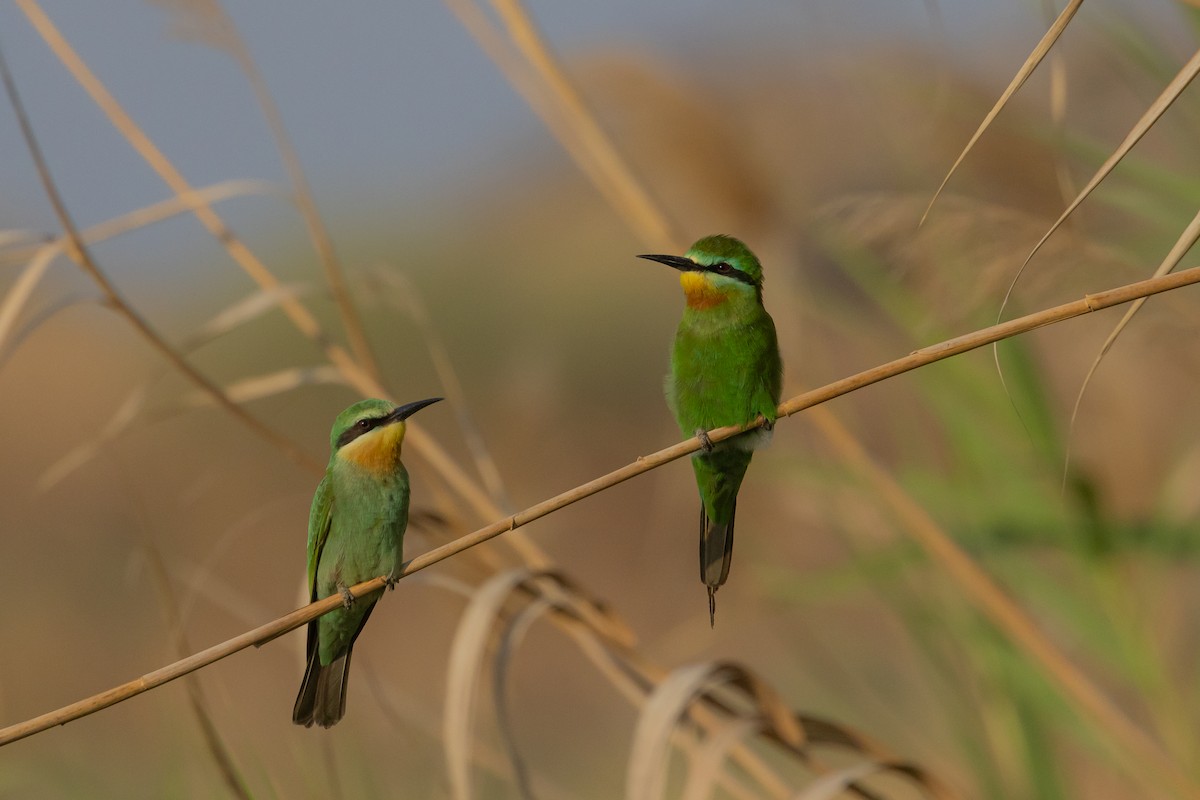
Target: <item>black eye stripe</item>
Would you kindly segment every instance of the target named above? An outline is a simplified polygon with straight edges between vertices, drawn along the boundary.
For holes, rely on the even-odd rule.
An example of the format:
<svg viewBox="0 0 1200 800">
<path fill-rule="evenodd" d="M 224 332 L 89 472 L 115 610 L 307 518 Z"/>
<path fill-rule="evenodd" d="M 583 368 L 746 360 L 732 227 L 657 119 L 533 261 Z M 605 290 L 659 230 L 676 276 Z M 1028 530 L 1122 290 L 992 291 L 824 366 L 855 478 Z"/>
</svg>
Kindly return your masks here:
<svg viewBox="0 0 1200 800">
<path fill-rule="evenodd" d="M 700 265 L 702 270 L 732 278 L 749 285 L 756 285 L 754 279 L 750 277 L 747 273 L 736 268 L 727 262 L 721 262 L 711 265 Z"/>
<path fill-rule="evenodd" d="M 361 419 L 344 431 L 339 437 L 337 443 L 337 447 L 340 448 L 362 435 L 374 429 L 387 419 L 385 415 L 384 417 L 370 417 Z"/>
</svg>

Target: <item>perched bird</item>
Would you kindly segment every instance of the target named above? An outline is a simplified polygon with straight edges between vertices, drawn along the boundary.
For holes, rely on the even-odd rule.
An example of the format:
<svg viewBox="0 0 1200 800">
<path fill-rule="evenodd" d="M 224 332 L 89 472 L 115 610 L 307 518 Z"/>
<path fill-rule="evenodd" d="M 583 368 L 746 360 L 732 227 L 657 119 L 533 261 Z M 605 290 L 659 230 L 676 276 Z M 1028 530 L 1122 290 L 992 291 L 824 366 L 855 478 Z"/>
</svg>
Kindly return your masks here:
<svg viewBox="0 0 1200 800">
<path fill-rule="evenodd" d="M 782 369 L 774 323 L 762 304 L 763 273 L 758 259 L 740 240 L 718 234 L 697 240 L 685 255 L 639 255 L 679 270 L 687 305 L 676 334 L 665 390 L 668 404 L 685 436 L 698 435 L 706 447 L 691 459 L 701 499 L 700 542 L 700 574 L 709 596 L 710 624 L 715 621 L 715 592 L 727 579 L 731 561 L 737 494 L 755 448 L 769 441 L 781 393 Z M 749 423 L 761 415 L 767 424 L 713 446 L 707 435 L 708 429 Z"/>
<path fill-rule="evenodd" d="M 339 592 L 343 598 L 343 606 L 309 623 L 307 631 L 307 666 L 294 708 L 293 722 L 308 727 L 314 724 L 327 728 L 337 723 L 345 714 L 347 682 L 353 644 L 368 619 L 379 596 L 355 600 L 347 587 L 378 576 L 387 576 L 390 587 L 401 567 L 403 538 L 408 521 L 409 503 L 409 476 L 400 459 L 407 417 L 442 398 L 433 398 L 398 406 L 382 399 L 366 399 L 350 406 L 336 418 L 331 433 L 331 455 L 324 478 L 319 484 L 311 506 L 307 548 L 307 584 L 312 602 Z"/>
</svg>

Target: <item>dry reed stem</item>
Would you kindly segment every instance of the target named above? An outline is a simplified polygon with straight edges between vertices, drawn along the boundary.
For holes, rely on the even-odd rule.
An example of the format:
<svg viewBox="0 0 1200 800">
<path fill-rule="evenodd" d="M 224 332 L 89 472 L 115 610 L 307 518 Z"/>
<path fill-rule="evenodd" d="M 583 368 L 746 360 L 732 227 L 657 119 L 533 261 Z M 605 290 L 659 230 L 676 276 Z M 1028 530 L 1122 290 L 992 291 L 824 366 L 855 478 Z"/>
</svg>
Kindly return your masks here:
<svg viewBox="0 0 1200 800">
<path fill-rule="evenodd" d="M 936 190 L 918 224 L 918 228 L 924 223 L 932 208 L 953 175 L 974 146 L 1011 98 L 1023 85 L 1060 37 L 1082 4 L 1083 0 L 1071 0 L 1046 32 L 1018 70 L 1004 91 L 980 124 Z"/>
<path fill-rule="evenodd" d="M 194 189 L 174 165 L 135 122 L 76 52 L 35 0 L 15 0 L 18 6 L 53 52 L 120 133 L 175 194 L 183 196 L 193 196 Z M 365 394 L 381 395 L 387 392 L 339 345 L 330 341 L 311 312 L 295 298 L 285 297 L 281 303 L 282 310 L 299 330 L 322 348 L 327 358 L 347 375 L 348 381 Z M 192 212 L 215 239 L 222 244 L 232 259 L 263 289 L 276 289 L 281 283 L 261 261 L 229 228 L 211 206 L 198 197 L 190 207 Z"/>
<path fill-rule="evenodd" d="M 1109 334 L 1091 364 L 1078 390 L 1069 420 L 1066 451 L 1062 471 L 1062 486 L 1065 492 L 1072 449 L 1071 443 L 1079 411 L 1085 394 L 1094 376 L 1102 361 L 1122 332 L 1146 301 L 1145 297 L 1133 301 L 1113 330 Z M 1185 228 L 1151 277 L 1157 277 L 1171 272 L 1200 238 L 1200 210 Z"/>
<path fill-rule="evenodd" d="M 1108 298 L 1109 300 L 1113 300 L 1113 303 L 1109 303 L 1103 302 L 1095 299 L 1097 298 L 1092 298 L 1093 301 L 1090 307 L 1088 307 L 1084 310 L 1077 312 L 1080 313 L 1085 313 L 1091 310 L 1096 310 L 1103 307 L 1107 307 L 1107 305 L 1119 302 L 1125 302 L 1125 300 L 1116 299 Z M 953 354 L 953 352 L 961 352 L 961 350 L 955 349 L 963 345 L 965 341 L 956 340 L 952 340 L 951 342 L 945 343 L 939 347 L 951 348 L 951 350 L 938 351 L 943 353 L 946 355 Z M 1051 322 L 1077 315 L 1077 313 L 1071 312 L 1063 316 L 1049 316 L 1036 324 L 1041 325 L 1052 323 Z M 878 374 L 873 377 L 867 378 L 866 383 L 870 383 L 891 376 L 891 374 L 899 374 L 890 372 L 885 374 Z M 469 491 L 472 487 L 469 481 L 464 476 L 463 480 L 466 481 L 466 485 L 468 489 L 467 494 L 469 498 L 471 492 Z M 22 2 L 22 0 L 17 0 L 22 6 L 23 9 L 27 9 L 32 4 L 28 2 Z M 473 502 L 477 505 L 477 508 L 485 504 L 479 503 L 479 496 L 477 495 L 473 498 Z M 1152 290 L 1154 291 L 1164 291 L 1175 287 L 1173 286 L 1163 286 L 1163 287 Z M 689 452 L 693 452 L 695 448 L 694 446 L 689 450 L 678 454 L 672 457 L 678 457 Z M 906 369 L 910 369 L 920 365 L 919 363 L 915 363 L 905 368 Z M 999 338 L 1003 338 L 1004 335 L 1012 335 L 1005 333 L 994 339 L 988 341 L 993 341 Z M 516 8 L 520 9 L 513 4 L 509 4 L 509 9 Z M 822 399 L 814 399 L 810 402 L 822 402 Z M 452 473 L 457 470 L 456 465 L 452 465 Z M 977 344 L 969 345 L 965 348 L 968 349 L 974 346 L 980 346 Z M 516 517 L 513 517 L 512 520 L 513 525 L 509 529 L 514 526 L 516 521 Z M 785 413 L 794 413 L 795 410 L 799 410 L 799 406 L 797 408 Z M 1089 300 L 1086 297 L 1085 300 L 1081 302 L 1087 305 Z M 1060 307 L 1060 309 L 1053 309 L 1049 312 L 1055 312 L 1065 307 Z M 919 355 L 927 351 L 918 351 L 918 353 L 913 355 Z M 415 441 L 412 443 L 420 447 L 419 443 Z M 1183 285 L 1183 283 L 1193 282 L 1191 281 L 1186 281 L 1177 285 Z M 457 488 L 462 488 L 463 484 L 460 483 Z M 971 337 L 963 337 L 964 340 L 965 340 Z M 618 480 L 621 480 L 627 479 L 623 477 Z M 1005 326 L 997 326 L 997 328 L 1001 328 Z M 303 330 L 303 326 L 299 326 L 302 330 Z M 418 433 L 414 429 L 413 433 Z M 1032 317 L 1039 315 L 1030 315 Z M 337 363 L 336 359 L 330 359 L 335 361 Z M 416 439 L 421 437 L 412 437 Z M 537 518 L 535 517 L 531 517 L 530 519 Z M 985 341 L 981 343 L 987 343 Z M 435 469 L 437 466 L 435 463 Z M 1073 304 L 1067 304 L 1070 305 L 1075 305 Z M 863 385 L 866 385 L 865 382 Z M 33 7 L 36 8 L 36 6 Z M 436 447 L 436 445 L 433 446 Z"/>
<path fill-rule="evenodd" d="M 652 247 L 667 246 L 680 251 L 685 245 L 661 208 L 652 202 L 648 191 L 606 136 L 521 5 L 514 0 L 493 0 L 493 5 L 504 21 L 514 44 L 527 61 L 534 78 L 540 78 L 557 107 L 547 107 L 546 98 L 530 80 L 530 74 L 520 65 L 474 0 L 444 0 L 469 32 L 534 110 L 618 214 Z M 789 797 L 790 789 L 767 764 L 742 744 L 735 744 L 731 757 L 773 797 Z M 559 614 L 556 619 L 576 638 L 597 667 L 604 671 L 609 667 L 596 647 L 585 646 L 586 630 Z M 712 731 L 722 724 L 718 715 L 704 706 L 697 706 L 691 714 L 698 725 Z M 642 675 L 655 684 L 665 679 L 669 673 L 654 665 L 641 663 Z M 641 695 L 630 698 L 637 706 L 644 700 Z"/>
<path fill-rule="evenodd" d="M 16 117 L 24 140 L 45 192 L 63 229 L 65 252 L 99 287 L 108 305 L 127 320 L 143 338 L 180 372 L 213 399 L 215 403 L 241 421 L 257 434 L 279 448 L 295 462 L 311 469 L 321 467 L 306 452 L 288 438 L 264 425 L 235 403 L 216 385 L 178 354 L 139 313 L 130 306 L 94 260 L 80 236 L 51 175 L 4 57 L 0 53 L 0 74 L 8 99 Z"/>
<path fill-rule="evenodd" d="M 292 196 L 323 268 L 326 280 L 352 351 L 357 361 L 376 382 L 382 384 L 382 375 L 365 330 L 364 324 L 352 299 L 345 280 L 344 271 L 331 237 L 317 208 L 312 190 L 278 109 L 263 77 L 244 42 L 219 0 L 211 0 L 211 5 L 226 33 L 222 40 L 243 72 L 262 111 L 293 190 Z"/>
<path fill-rule="evenodd" d="M 1200 266 L 1108 290 L 917 350 L 909 355 L 791 398 L 780 405 L 778 411 L 782 418 L 850 392 L 923 366 L 1024 332 L 1148 296 L 1200 282 Z M 264 643 L 340 606 L 341 596 L 334 595 L 303 607 L 273 621 L 114 688 L 62 708 L 0 730 L 0 746 L 105 708 L 220 660 L 247 647 Z M 399 577 L 405 577 L 477 545 L 522 526 L 636 476 L 698 451 L 702 443 L 693 437 L 643 457 L 630 464 L 532 506 L 414 558 L 405 564 Z M 710 441 L 718 443 L 762 424 L 760 419 L 745 426 L 728 426 L 709 431 Z M 382 576 L 351 586 L 355 598 L 381 590 L 385 584 Z M 1176 785 L 1183 796 L 1200 798 L 1200 791 L 1184 780 Z"/>
<path fill-rule="evenodd" d="M 15 0 L 53 52 L 121 134 L 173 191 L 182 198 L 195 200 L 188 206 L 203 225 L 225 248 L 233 260 L 265 291 L 276 291 L 282 284 L 253 253 L 228 228 L 220 217 L 194 191 L 174 166 L 128 115 L 108 90 L 91 71 L 34 0 Z M 406 435 L 406 443 L 466 501 L 485 520 L 505 514 L 432 437 L 417 423 L 411 422 Z M 390 397 L 390 393 L 352 359 L 344 348 L 328 340 L 312 313 L 295 297 L 283 296 L 280 308 L 300 332 L 321 347 L 329 361 L 345 376 L 347 383 L 364 396 Z M 538 568 L 549 568 L 552 562 L 537 545 L 524 536 L 513 536 L 509 543 L 528 565 Z M 319 473 L 323 467 L 309 459 L 310 468 Z M 245 419 L 245 414 L 239 410 L 237 416 Z"/>
<path fill-rule="evenodd" d="M 505 26 L 512 44 L 524 59 L 545 90 L 545 97 L 513 57 L 475 0 L 444 0 L 446 4 L 563 146 L 612 206 L 644 241 L 653 246 L 679 242 L 680 236 L 605 133 L 518 0 L 491 0 L 491 4 Z"/>
<path fill-rule="evenodd" d="M 213 719 L 197 675 L 189 675 L 185 680 L 190 705 L 208 749 L 232 796 L 246 800 L 251 800 L 252 796 L 245 778 L 237 767 L 232 755 L 221 736 Z M 175 649 L 180 656 L 185 656 L 190 649 L 184 630 L 178 602 L 160 552 L 151 541 L 146 547 L 148 565 L 158 590 L 161 607 L 174 642 Z"/>
<path fill-rule="evenodd" d="M 279 194 L 281 188 L 266 181 L 242 179 L 233 179 L 218 182 L 184 195 L 176 195 L 81 230 L 80 237 L 85 243 L 94 244 L 133 231 L 187 212 L 196 202 L 214 203 L 233 198 L 257 194 Z M 0 265 L 26 261 L 36 256 L 40 251 L 62 240 L 50 238 L 31 245 L 10 248 L 0 252 Z"/>
<path fill-rule="evenodd" d="M 940 564 L 970 602 L 1038 663 L 1082 716 L 1110 735 L 1099 737 L 1127 774 L 1157 785 L 1183 797 L 1200 798 L 1200 788 L 1164 753 L 1163 749 L 1126 715 L 1040 631 L 1032 619 L 942 530 L 921 505 L 911 498 L 886 470 L 879 466 L 827 409 L 815 407 L 811 419 L 847 463 L 864 473 L 896 512 L 909 535 Z"/>
<path fill-rule="evenodd" d="M 395 270 L 376 269 L 370 277 L 393 290 L 384 294 L 416 326 L 422 337 L 429 357 L 441 385 L 443 394 L 454 411 L 458 427 L 484 486 L 496 504 L 508 511 L 513 507 L 504 485 L 501 473 L 470 410 L 467 395 L 448 351 L 429 313 L 419 290 L 406 274 Z"/>
<path fill-rule="evenodd" d="M 1001 317 L 1019 279 L 1028 265 L 1053 234 L 1057 231 L 1079 206 L 1111 172 L 1160 118 L 1200 71 L 1200 50 L 1197 50 L 1142 115 L 1119 145 L 1032 249 L 1014 276 L 1005 294 L 1000 311 Z"/>
</svg>

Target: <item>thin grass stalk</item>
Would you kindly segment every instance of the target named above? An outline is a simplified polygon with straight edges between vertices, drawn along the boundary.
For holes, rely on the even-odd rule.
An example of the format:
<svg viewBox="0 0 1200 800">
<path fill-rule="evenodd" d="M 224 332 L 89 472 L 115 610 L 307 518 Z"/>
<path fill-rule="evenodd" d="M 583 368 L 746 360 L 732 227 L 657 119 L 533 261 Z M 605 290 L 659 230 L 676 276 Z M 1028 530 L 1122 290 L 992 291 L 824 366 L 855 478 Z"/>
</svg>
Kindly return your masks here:
<svg viewBox="0 0 1200 800">
<path fill-rule="evenodd" d="M 1017 283 L 1025 270 L 1036 255 L 1051 237 L 1145 135 L 1159 120 L 1200 72 L 1200 49 L 1198 49 L 1145 111 L 1111 155 L 1105 161 L 1083 188 L 1034 246 L 1015 274 L 1007 289 L 997 319 L 1002 317 Z"/>
<path fill-rule="evenodd" d="M 220 734 L 213 719 L 197 675 L 193 674 L 184 679 L 191 708 L 207 747 L 231 795 L 242 800 L 249 800 L 253 797 L 245 778 L 237 767 L 232 755 Z M 184 630 L 178 602 L 160 553 L 151 542 L 146 548 L 147 558 L 158 591 L 162 609 L 177 652 L 182 658 L 190 649 Z"/>
<path fill-rule="evenodd" d="M 195 198 L 191 211 L 211 235 L 222 245 L 233 260 L 264 290 L 276 290 L 281 283 L 265 265 L 228 227 L 217 213 L 196 194 L 184 176 L 134 121 L 68 42 L 35 0 L 16 0 L 17 5 L 53 52 L 121 134 L 175 194 Z M 298 329 L 323 350 L 327 358 L 347 376 L 347 381 L 366 395 L 384 396 L 387 392 L 341 346 L 330 340 L 312 313 L 296 299 L 288 297 L 281 302 L 281 309 Z"/>
<path fill-rule="evenodd" d="M 121 134 L 178 196 L 194 200 L 188 206 L 200 222 L 224 247 L 234 261 L 265 291 L 276 291 L 283 285 L 239 238 L 235 236 L 202 197 L 194 193 L 184 177 L 136 124 L 70 45 L 35 0 L 16 0 L 19 7 L 53 52 Z M 415 422 L 409 424 L 405 443 L 426 461 L 429 466 L 485 520 L 505 514 L 422 426 Z M 284 296 L 280 307 L 298 330 L 322 349 L 328 359 L 346 378 L 346 382 L 362 395 L 388 397 L 390 393 L 359 366 L 344 348 L 329 340 L 311 313 L 297 298 Z M 528 565 L 541 569 L 552 567 L 551 559 L 534 543 L 525 536 L 514 536 L 509 542 Z"/>
<path fill-rule="evenodd" d="M 604 132 L 519 0 L 491 0 L 491 4 L 507 31 L 510 42 L 527 63 L 551 102 L 547 106 L 537 84 L 532 86 L 516 65 L 475 0 L 445 0 L 487 54 L 513 84 L 611 205 L 643 240 L 655 246 L 678 243 L 682 237 Z"/>
<path fill-rule="evenodd" d="M 244 41 L 219 0 L 210 0 L 224 27 L 227 49 L 238 64 L 247 80 L 264 116 L 292 188 L 292 197 L 325 272 L 325 277 L 355 359 L 376 382 L 382 385 L 383 378 L 365 330 L 364 324 L 347 286 L 344 269 L 330 235 L 318 210 L 312 190 L 278 108 Z"/>
<path fill-rule="evenodd" d="M 904 529 L 942 567 L 964 596 L 1024 652 L 1037 662 L 1075 711 L 1105 734 L 1098 737 L 1127 774 L 1142 783 L 1149 783 L 1182 797 L 1200 798 L 1200 788 L 1163 750 L 1160 745 L 1141 729 L 1044 635 L 1033 621 L 937 524 L 924 508 L 911 497 L 888 472 L 875 462 L 856 440 L 826 408 L 813 408 L 810 419 L 844 460 L 864 474 L 898 514 Z"/>
<path fill-rule="evenodd" d="M 793 396 L 778 407 L 780 420 L 839 396 L 917 368 L 1021 333 L 1138 299 L 1200 282 L 1200 267 L 1198 267 L 1088 295 L 1084 298 L 947 340 L 819 388 Z M 251 645 L 261 645 L 336 608 L 343 602 L 339 595 L 332 595 L 137 679 L 65 707 L 0 730 L 0 746 L 105 708 L 218 661 Z M 698 438 L 692 437 L 650 454 L 605 475 L 571 489 L 425 553 L 405 563 L 399 574 L 402 578 L 632 478 L 702 449 Z M 718 443 L 762 424 L 762 418 L 745 426 L 718 427 L 707 434 L 711 442 Z M 383 575 L 350 587 L 355 598 L 380 591 L 385 584 Z M 1178 784 L 1181 796 L 1200 798 L 1200 790 L 1188 783 Z"/>
<path fill-rule="evenodd" d="M 197 190 L 190 194 L 173 196 L 119 216 L 90 226 L 80 231 L 80 237 L 86 244 L 95 244 L 186 212 L 197 202 L 214 203 L 235 197 L 280 193 L 280 188 L 266 181 L 234 179 L 218 182 Z M 31 245 L 25 245 L 0 251 L 0 265 L 28 260 L 58 240 L 50 240 Z"/>
<path fill-rule="evenodd" d="M 1083 0 L 1071 0 L 1051 25 L 1021 66 L 999 98 L 985 117 L 955 161 L 935 192 L 918 223 L 918 228 L 923 224 L 951 178 L 974 146 L 1011 98 L 1024 84 L 1061 36 L 1082 4 Z"/>
<path fill-rule="evenodd" d="M 1118 337 L 1145 303 L 1146 298 L 1139 298 L 1131 303 L 1121 319 L 1109 334 L 1088 369 L 1077 393 L 1069 420 L 1067 436 L 1067 444 L 1062 473 L 1062 491 L 1065 491 L 1070 465 L 1072 440 L 1079 411 L 1085 394 L 1098 368 Z M 1200 212 L 1199 210 L 1177 239 L 1151 277 L 1156 277 L 1171 272 L 1200 238 Z"/>
<path fill-rule="evenodd" d="M 128 303 L 94 260 L 80 236 L 52 177 L 6 61 L 0 52 L 0 74 L 10 105 L 13 109 L 27 148 L 45 192 L 63 229 L 65 252 L 99 287 L 108 305 L 119 314 L 173 366 L 195 384 L 219 406 L 235 417 L 258 435 L 277 447 L 296 463 L 311 469 L 319 470 L 321 465 L 287 437 L 264 425 L 230 399 L 223 391 L 176 352 L 147 320 Z"/>
</svg>

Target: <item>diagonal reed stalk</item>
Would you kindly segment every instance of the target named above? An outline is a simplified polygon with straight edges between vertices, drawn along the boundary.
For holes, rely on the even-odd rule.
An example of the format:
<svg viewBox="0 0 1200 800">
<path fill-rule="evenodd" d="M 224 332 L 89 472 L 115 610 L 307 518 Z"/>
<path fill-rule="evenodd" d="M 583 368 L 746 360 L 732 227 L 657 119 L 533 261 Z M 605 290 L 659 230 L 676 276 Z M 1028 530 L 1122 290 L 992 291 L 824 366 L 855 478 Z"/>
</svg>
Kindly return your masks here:
<svg viewBox="0 0 1200 800">
<path fill-rule="evenodd" d="M 51 175 L 5 59 L 0 52 L 0 74 L 9 102 L 15 113 L 24 140 L 46 194 L 63 229 L 65 252 L 99 287 L 108 305 L 127 320 L 143 338 L 180 372 L 195 384 L 220 407 L 235 417 L 261 437 L 278 447 L 295 462 L 308 468 L 319 470 L 320 466 L 301 448 L 287 437 L 264 425 L 229 398 L 227 394 L 177 353 L 147 320 L 129 304 L 92 257 L 70 215 Z M 187 192 L 198 198 L 202 197 L 188 186 Z"/>
<path fill-rule="evenodd" d="M 866 385 L 927 363 L 921 356 L 936 360 L 1010 335 L 1129 300 L 1120 293 L 1136 286 L 1134 298 L 1175 288 L 1197 280 L 1191 271 L 1174 275 L 1175 281 L 1146 281 L 1023 318 L 920 351 L 909 357 L 855 377 Z M 152 165 L 181 198 L 189 195 L 191 189 L 174 168 L 132 122 L 58 32 L 34 0 L 17 0 L 18 4 L 53 50 L 131 143 Z M 656 466 L 695 451 L 698 446 L 694 439 L 654 455 L 622 470 L 555 498 L 561 504 L 546 509 L 548 501 L 415 559 L 408 566 L 408 572 L 414 571 L 546 514 L 554 510 Z M 571 85 L 561 78 L 561 71 L 519 5 L 514 0 L 496 1 L 496 8 L 508 26 L 510 34 L 538 74 L 552 77 L 551 84 L 561 83 L 555 99 L 569 109 L 565 117 L 568 126 L 590 116 L 576 95 L 564 95 L 560 89 Z M 319 602 L 282 619 L 294 622 L 256 640 L 250 633 L 229 642 L 242 642 L 227 652 L 212 656 L 221 645 L 206 651 L 209 661 L 198 660 L 199 654 L 126 685 L 135 687 L 132 694 L 122 695 L 121 688 L 96 697 L 108 699 L 101 705 L 92 704 L 74 716 L 81 716 L 167 681 L 253 643 L 258 643 L 301 624 L 322 612 Z M 285 304 L 284 310 L 298 329 L 323 348 L 330 361 L 347 376 L 347 382 L 365 394 L 387 394 L 378 383 L 340 347 L 328 341 L 310 313 L 298 302 Z M 483 516 L 498 516 L 490 499 L 445 453 L 427 434 L 415 426 L 410 432 L 410 444 Z M 267 290 L 278 282 L 241 242 L 236 239 L 212 209 L 201 201 L 194 201 L 193 212 L 228 250 L 233 259 Z M 601 167 L 585 170 L 593 177 L 623 165 L 615 150 L 609 149 L 607 161 L 589 156 L 605 140 L 598 126 L 585 124 L 573 152 Z M 1148 761 L 1167 768 L 1153 777 L 1136 772 L 1135 777 L 1168 786 L 1184 796 L 1196 796 L 1195 786 L 1146 738 L 1149 743 Z M 826 397 L 820 395 L 831 387 L 800 395 L 785 404 L 782 413 L 788 414 L 858 387 L 839 387 Z M 530 564 L 546 566 L 548 560 L 531 541 L 523 540 L 526 544 L 518 549 Z M 610 188 L 604 194 L 620 209 L 628 208 L 631 200 Z M 975 596 L 977 587 L 964 586 L 967 596 L 987 611 L 989 605 Z M 1126 735 L 1120 731 L 1102 728 L 1111 740 L 1124 741 Z M 665 216 L 650 203 L 644 203 L 648 213 L 664 220 Z M 14 726 L 0 732 L 0 745 L 10 740 Z M 713 434 L 715 442 L 734 434 L 738 429 L 720 429 L 727 432 L 718 438 L 720 431 Z M 640 188 L 635 179 L 623 184 L 626 190 L 635 191 Z M 662 237 L 674 239 L 664 221 L 660 229 Z M 894 371 L 893 365 L 915 358 L 914 362 Z M 994 335 L 991 339 L 972 343 L 979 334 Z M 173 673 L 178 664 L 190 664 L 183 672 Z M 1002 603 L 1012 604 L 1001 592 L 996 594 Z M 1013 322 L 1030 326 L 1012 329 Z M 941 558 L 938 549 L 929 551 L 936 558 Z M 1128 728 L 1136 733 L 1141 732 L 1129 722 Z M 361 591 L 378 590 L 377 584 Z M 664 461 L 652 460 L 668 453 Z M 1080 705 L 1068 689 L 1067 696 Z M 1091 717 L 1085 703 L 1082 712 Z M 1026 651 L 1036 659 L 1039 652 Z M 256 630 L 261 632 L 273 626 L 264 626 Z M 30 730 L 16 737 L 26 736 L 35 731 Z M 832 425 L 841 426 L 829 415 Z M 634 225 L 645 233 L 646 227 Z M 310 615 L 296 618 L 302 612 Z M 1135 742 L 1134 751 L 1141 752 Z"/>
<path fill-rule="evenodd" d="M 1001 608 L 1018 621 L 998 625 L 1011 635 L 1017 626 L 1026 630 L 1019 642 L 1036 656 L 1050 652 L 1065 665 L 1065 673 L 1047 670 L 1080 713 L 1097 724 L 1097 730 L 1118 754 L 1124 751 L 1122 763 L 1134 778 L 1181 797 L 1200 798 L 1200 789 L 1152 742 L 1066 660 L 988 577 L 940 533 L 923 541 L 940 562 L 947 558 L 944 548 L 953 547 L 957 552 L 950 557 L 964 564 L 963 576 L 951 571 L 970 600 L 995 621 Z M 908 371 L 1022 333 L 1194 283 L 1200 283 L 1200 268 L 1194 268 L 1088 295 L 1083 298 L 932 345 L 895 360 L 788 399 L 778 407 L 781 418 Z M 264 625 L 109 690 L 32 719 L 0 729 L 1 746 L 111 706 L 201 668 L 252 645 L 260 645 L 338 607 L 343 601 L 336 595 L 305 606 Z M 694 437 L 661 450 L 412 559 L 403 567 L 402 578 L 472 547 L 520 527 L 631 478 L 698 451 L 702 443 Z M 383 576 L 352 586 L 355 598 L 384 589 Z M 729 426 L 709 432 L 710 440 L 718 443 L 760 423 L 744 427 Z M 1080 702 L 1079 687 L 1096 694 L 1093 702 Z M 906 497 L 897 486 L 894 499 Z M 652 684 L 656 676 L 650 673 L 645 679 Z M 630 667 L 642 661 L 633 655 Z"/>
<path fill-rule="evenodd" d="M 847 462 L 861 470 L 905 521 L 909 534 L 946 570 L 966 597 L 1045 671 L 1079 715 L 1097 725 L 1108 748 L 1131 777 L 1188 797 L 1200 797 L 1200 790 L 1154 741 L 1122 712 L 1038 630 L 1028 616 L 981 570 L 883 470 L 878 469 L 845 426 L 826 408 L 817 408 L 814 421 Z M 548 47 L 540 39 L 534 25 L 518 0 L 491 0 L 508 29 L 514 45 L 559 101 L 561 122 L 551 128 L 588 176 L 594 173 L 589 164 L 600 163 L 610 168 L 618 178 L 597 184 L 602 194 L 610 199 L 617 193 L 616 209 L 627 219 L 655 218 L 658 230 L 671 230 L 662 210 L 644 202 L 648 196 L 610 146 L 593 155 L 586 146 L 590 132 L 599 130 Z M 1080 7 L 1083 0 L 1071 0 L 1049 29 L 954 165 L 959 164 L 990 122 L 1051 49 Z M 1144 302 L 1145 295 L 1118 300 L 1120 289 L 1016 320 L 1021 328 L 1033 321 L 1035 327 L 1134 299 Z M 998 325 L 913 353 L 960 352 L 1006 337 L 1006 325 Z M 1143 132 L 1147 120 L 1156 119 L 1192 79 L 1194 58 L 1178 75 L 1137 127 Z M 871 382 L 893 376 L 896 362 L 879 367 Z M 495 37 L 472 30 L 478 40 L 491 43 L 485 50 L 496 58 Z M 1155 764 L 1153 775 L 1147 775 L 1141 763 Z M 627 195 L 605 190 L 612 187 L 628 189 Z M 819 404 L 830 397 L 822 397 L 798 407 Z M 672 238 L 674 248 L 681 251 L 686 244 Z M 562 138 L 561 130 L 575 131 L 574 137 Z M 475 29 L 482 25 L 482 14 L 475 15 Z M 498 64 L 507 75 L 514 71 L 502 62 Z M 453 6 L 464 6 L 469 0 L 453 0 Z M 633 229 L 645 232 L 646 225 L 632 224 Z M 943 188 L 955 170 L 951 169 L 943 182 Z M 995 334 L 997 339 L 974 342 Z M 867 373 L 846 380 L 855 381 Z"/>
<path fill-rule="evenodd" d="M 264 291 L 278 292 L 283 285 L 258 257 L 233 233 L 204 197 L 195 192 L 182 174 L 129 115 L 73 48 L 35 0 L 16 0 L 18 6 L 55 55 L 130 145 L 190 209 L 195 216 L 231 257 Z M 405 441 L 482 519 L 497 518 L 505 513 L 419 423 L 411 423 Z M 357 363 L 347 350 L 331 340 L 308 308 L 297 297 L 281 295 L 280 308 L 299 331 L 321 348 L 329 362 L 342 373 L 347 384 L 364 396 L 392 397 L 389 391 Z M 551 567 L 550 558 L 526 536 L 515 536 L 509 543 L 528 565 L 539 568 Z M 223 406 L 240 418 L 245 418 L 244 412 Z M 170 358 L 173 363 L 183 361 L 176 355 Z M 321 467 L 313 462 L 312 469 L 319 472 Z"/>
</svg>

